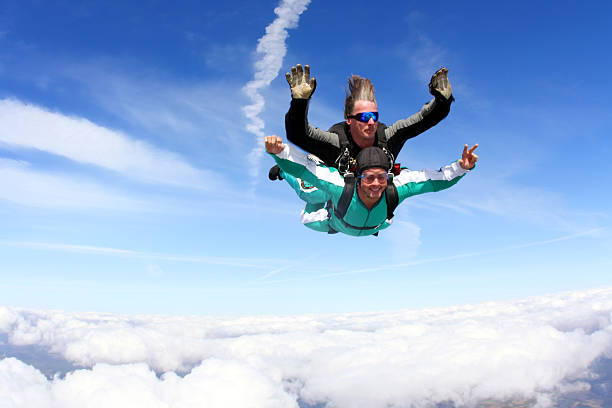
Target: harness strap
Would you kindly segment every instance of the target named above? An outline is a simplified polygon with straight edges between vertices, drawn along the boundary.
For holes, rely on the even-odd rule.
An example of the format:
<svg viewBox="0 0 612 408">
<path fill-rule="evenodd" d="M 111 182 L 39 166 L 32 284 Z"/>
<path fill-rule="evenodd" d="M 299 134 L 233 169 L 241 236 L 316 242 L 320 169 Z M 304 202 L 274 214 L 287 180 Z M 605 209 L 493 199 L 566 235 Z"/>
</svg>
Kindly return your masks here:
<svg viewBox="0 0 612 408">
<path fill-rule="evenodd" d="M 386 189 L 387 211 L 387 219 L 389 220 L 394 217 L 394 211 L 397 207 L 399 203 L 399 198 L 397 188 L 393 182 L 394 175 L 390 171 L 388 178 L 388 183 Z"/>
<path fill-rule="evenodd" d="M 334 209 L 332 200 L 328 200 L 325 206 L 325 207 L 328 212 L 328 218 L 331 218 L 331 211 Z M 335 230 L 330 226 L 329 225 L 328 234 L 335 234 L 339 232 Z"/>
<path fill-rule="evenodd" d="M 356 183 L 356 179 L 353 173 L 348 173 L 344 175 L 345 185 L 337 206 L 335 208 L 331 200 L 327 203 L 328 211 L 333 211 L 334 215 L 347 227 L 358 230 L 365 230 L 376 229 L 383 225 L 385 221 L 392 219 L 394 215 L 394 211 L 398 205 L 399 199 L 397 189 L 393 182 L 393 174 L 389 173 L 389 177 L 386 190 L 387 218 L 382 222 L 375 226 L 360 227 L 349 224 L 344 219 L 354 193 Z"/>
<path fill-rule="evenodd" d="M 351 160 L 350 143 L 346 134 L 344 131 L 340 131 L 337 133 L 338 137 L 340 146 L 340 153 L 335 162 L 336 166 L 342 175 L 350 172 Z"/>
<path fill-rule="evenodd" d="M 385 130 L 386 126 L 382 124 L 379 123 L 376 133 L 377 142 L 377 146 L 384 150 L 386 150 L 387 146 L 387 140 L 385 134 Z"/>
<path fill-rule="evenodd" d="M 346 222 L 343 218 L 339 218 L 345 226 L 353 229 L 360 230 L 367 230 L 376 229 L 380 227 L 384 224 L 386 220 L 385 220 L 381 223 L 379 225 L 373 226 L 368 226 L 364 227 L 354 226 Z"/>
<path fill-rule="evenodd" d="M 345 184 L 340 198 L 337 206 L 334 210 L 334 214 L 339 218 L 343 220 L 349 206 L 354 193 L 356 183 L 356 179 L 354 174 L 349 172 L 344 175 L 344 180 Z"/>
</svg>

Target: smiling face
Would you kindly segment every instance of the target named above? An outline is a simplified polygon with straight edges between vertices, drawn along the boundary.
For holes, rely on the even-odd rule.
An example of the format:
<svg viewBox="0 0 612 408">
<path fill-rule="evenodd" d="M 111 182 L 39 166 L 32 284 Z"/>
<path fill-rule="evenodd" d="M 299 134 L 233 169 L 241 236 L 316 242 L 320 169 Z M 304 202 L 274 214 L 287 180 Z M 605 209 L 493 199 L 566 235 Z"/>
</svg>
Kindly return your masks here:
<svg viewBox="0 0 612 408">
<path fill-rule="evenodd" d="M 366 170 L 362 173 L 358 187 L 358 194 L 365 205 L 369 208 L 380 199 L 387 186 L 387 172 L 382 168 L 372 168 Z"/>
<path fill-rule="evenodd" d="M 349 126 L 352 137 L 357 145 L 362 148 L 373 146 L 374 144 L 376 132 L 378 126 L 378 122 L 371 119 L 366 123 L 360 122 L 359 120 L 352 118 L 347 118 L 346 122 Z M 376 102 L 363 100 L 356 100 L 351 115 L 353 115 L 364 112 L 377 112 L 377 107 Z"/>
</svg>

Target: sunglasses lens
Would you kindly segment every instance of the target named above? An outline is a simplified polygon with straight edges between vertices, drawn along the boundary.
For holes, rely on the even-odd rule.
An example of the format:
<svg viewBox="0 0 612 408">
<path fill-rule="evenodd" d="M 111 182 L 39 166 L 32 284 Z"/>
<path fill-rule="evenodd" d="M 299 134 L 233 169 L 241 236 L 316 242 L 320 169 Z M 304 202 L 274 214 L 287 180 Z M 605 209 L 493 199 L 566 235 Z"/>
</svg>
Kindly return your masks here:
<svg viewBox="0 0 612 408">
<path fill-rule="evenodd" d="M 376 123 L 377 119 L 377 113 L 373 112 L 365 112 L 361 114 L 361 121 L 366 123 L 371 119 L 373 119 Z"/>
<path fill-rule="evenodd" d="M 354 118 L 361 122 L 365 123 L 369 122 L 370 119 L 373 119 L 374 122 L 377 122 L 378 118 L 378 112 L 363 112 L 352 116 Z"/>
<path fill-rule="evenodd" d="M 375 175 L 371 174 L 370 174 L 363 176 L 362 177 L 366 184 L 372 184 L 376 179 L 381 184 L 385 182 L 388 178 L 388 177 L 386 173 L 382 174 Z"/>
</svg>

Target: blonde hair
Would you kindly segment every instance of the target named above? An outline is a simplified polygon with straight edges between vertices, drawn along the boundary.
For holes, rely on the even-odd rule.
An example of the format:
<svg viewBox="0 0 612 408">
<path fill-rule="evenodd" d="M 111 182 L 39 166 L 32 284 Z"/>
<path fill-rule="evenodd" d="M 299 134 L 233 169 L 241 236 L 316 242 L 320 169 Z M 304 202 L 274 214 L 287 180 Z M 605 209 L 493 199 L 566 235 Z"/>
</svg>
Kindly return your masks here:
<svg viewBox="0 0 612 408">
<path fill-rule="evenodd" d="M 352 113 L 356 101 L 361 100 L 370 101 L 376 103 L 374 87 L 370 79 L 364 78 L 357 75 L 353 75 L 348 78 L 348 83 L 349 89 L 346 93 L 344 115 L 346 120 Z"/>
</svg>

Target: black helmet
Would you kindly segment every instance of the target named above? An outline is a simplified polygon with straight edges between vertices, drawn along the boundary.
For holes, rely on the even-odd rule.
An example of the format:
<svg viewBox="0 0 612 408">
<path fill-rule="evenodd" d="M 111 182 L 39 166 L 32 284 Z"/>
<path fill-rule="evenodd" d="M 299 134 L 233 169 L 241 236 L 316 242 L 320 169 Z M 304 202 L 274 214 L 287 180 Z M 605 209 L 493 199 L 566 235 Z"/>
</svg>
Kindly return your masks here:
<svg viewBox="0 0 612 408">
<path fill-rule="evenodd" d="M 371 168 L 382 168 L 388 172 L 391 167 L 390 158 L 381 148 L 372 146 L 362 149 L 359 153 L 356 158 L 357 167 L 356 170 L 356 174 L 359 175 L 364 171 Z"/>
</svg>

